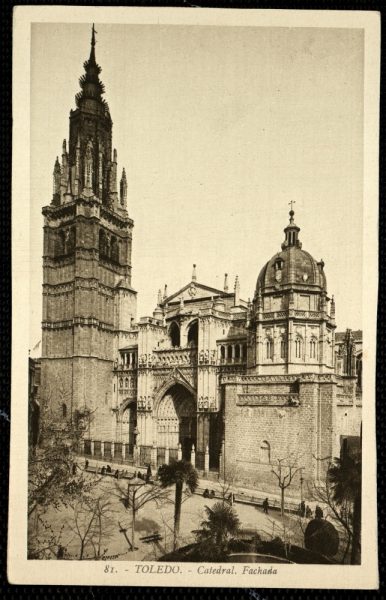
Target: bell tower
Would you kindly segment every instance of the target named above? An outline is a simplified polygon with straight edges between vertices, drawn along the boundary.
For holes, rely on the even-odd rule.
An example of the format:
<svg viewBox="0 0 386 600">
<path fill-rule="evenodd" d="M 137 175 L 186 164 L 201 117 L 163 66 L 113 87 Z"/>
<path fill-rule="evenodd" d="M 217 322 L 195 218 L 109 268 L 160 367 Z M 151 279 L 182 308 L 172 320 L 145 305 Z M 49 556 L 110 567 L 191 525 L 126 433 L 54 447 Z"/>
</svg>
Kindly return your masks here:
<svg viewBox="0 0 386 600">
<path fill-rule="evenodd" d="M 133 221 L 129 218 L 127 210 L 127 180 L 124 168 L 118 191 L 117 178 L 117 152 L 112 147 L 112 122 L 107 102 L 103 98 L 104 86 L 99 77 L 101 70 L 95 57 L 96 31 L 92 26 L 90 58 L 84 63 L 84 72 L 79 81 L 81 89 L 75 98 L 76 108 L 70 111 L 69 143 L 63 140 L 61 162 L 56 158 L 53 174 L 53 194 L 50 205 L 44 206 L 43 296 L 42 347 L 42 393 L 45 410 L 53 421 L 75 419 L 85 414 L 93 414 L 89 420 L 90 434 L 109 435 L 111 424 L 111 399 L 113 391 L 113 363 L 117 355 L 121 335 L 128 331 L 136 314 L 136 293 L 131 286 L 131 257 Z"/>
</svg>

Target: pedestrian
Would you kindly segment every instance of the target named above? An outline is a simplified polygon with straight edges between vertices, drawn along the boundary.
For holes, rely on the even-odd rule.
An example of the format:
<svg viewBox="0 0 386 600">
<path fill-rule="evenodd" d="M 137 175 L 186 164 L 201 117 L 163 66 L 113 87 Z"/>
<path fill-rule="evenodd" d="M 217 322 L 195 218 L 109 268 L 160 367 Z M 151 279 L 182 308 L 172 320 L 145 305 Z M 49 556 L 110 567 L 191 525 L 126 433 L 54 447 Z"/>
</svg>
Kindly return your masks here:
<svg viewBox="0 0 386 600">
<path fill-rule="evenodd" d="M 203 497 L 205 498 L 209 498 L 209 492 L 208 488 L 206 488 L 203 493 Z"/>
<path fill-rule="evenodd" d="M 264 498 L 266 499 L 263 502 L 263 510 L 265 514 L 268 514 L 269 506 L 268 498 Z"/>
<path fill-rule="evenodd" d="M 85 470 L 87 470 L 89 466 L 89 462 L 87 459 L 85 462 Z"/>
<path fill-rule="evenodd" d="M 306 518 L 311 519 L 312 517 L 312 511 L 308 504 L 306 507 L 306 514 L 305 512 Z"/>
<path fill-rule="evenodd" d="M 109 465 L 107 465 L 106 470 L 107 473 L 111 473 L 112 471 L 111 466 Z"/>
<path fill-rule="evenodd" d="M 215 497 L 215 493 L 214 490 L 211 490 L 210 493 L 210 498 L 214 498 Z"/>
<path fill-rule="evenodd" d="M 302 500 L 300 504 L 300 515 L 303 519 L 305 516 L 306 509 L 305 505 L 305 502 Z"/>
<path fill-rule="evenodd" d="M 320 506 L 317 505 L 315 509 L 315 518 L 318 519 L 323 519 L 323 511 Z"/>
<path fill-rule="evenodd" d="M 152 472 L 150 464 L 148 464 L 146 476 L 146 482 L 147 484 L 150 480 L 152 476 Z"/>
<path fill-rule="evenodd" d="M 106 467 L 104 465 L 101 470 L 101 474 L 104 475 L 105 475 L 106 471 Z"/>
<path fill-rule="evenodd" d="M 114 477 L 117 479 L 119 479 L 119 472 L 118 468 L 115 472 Z"/>
</svg>

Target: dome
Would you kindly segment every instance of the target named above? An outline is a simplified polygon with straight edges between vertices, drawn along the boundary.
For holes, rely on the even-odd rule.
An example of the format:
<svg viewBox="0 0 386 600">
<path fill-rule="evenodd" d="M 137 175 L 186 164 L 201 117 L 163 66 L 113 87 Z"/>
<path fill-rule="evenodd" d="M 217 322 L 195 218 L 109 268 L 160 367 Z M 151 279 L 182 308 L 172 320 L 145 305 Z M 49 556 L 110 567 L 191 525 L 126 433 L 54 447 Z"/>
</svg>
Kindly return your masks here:
<svg viewBox="0 0 386 600">
<path fill-rule="evenodd" d="M 265 265 L 258 276 L 256 288 L 255 297 L 260 289 L 261 293 L 283 289 L 296 288 L 319 291 L 326 291 L 326 278 L 324 272 L 324 264 L 322 260 L 318 262 L 307 252 L 302 249 L 302 245 L 298 238 L 300 228 L 295 225 L 293 218 L 294 213 L 291 209 L 290 214 L 290 223 L 285 229 L 286 238 L 282 245 L 282 251 L 274 255 Z"/>
</svg>

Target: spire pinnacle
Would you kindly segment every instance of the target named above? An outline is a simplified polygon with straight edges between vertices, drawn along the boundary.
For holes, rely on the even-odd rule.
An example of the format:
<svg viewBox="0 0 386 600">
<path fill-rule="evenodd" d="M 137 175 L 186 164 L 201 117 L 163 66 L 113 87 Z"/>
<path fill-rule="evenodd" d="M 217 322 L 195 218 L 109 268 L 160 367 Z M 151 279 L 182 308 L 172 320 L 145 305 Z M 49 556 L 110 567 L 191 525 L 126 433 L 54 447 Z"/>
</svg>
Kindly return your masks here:
<svg viewBox="0 0 386 600">
<path fill-rule="evenodd" d="M 238 276 L 237 274 L 235 278 L 234 291 L 234 306 L 238 306 L 239 304 L 240 298 L 239 293 L 240 295 L 240 285 Z"/>
<path fill-rule="evenodd" d="M 91 46 L 94 47 L 95 47 L 96 42 L 95 37 L 95 33 L 97 33 L 95 29 L 95 25 L 93 22 L 92 27 L 92 33 Z"/>
<path fill-rule="evenodd" d="M 227 292 L 228 292 L 229 289 L 228 284 L 228 273 L 225 273 L 224 276 L 224 291 Z"/>
<path fill-rule="evenodd" d="M 197 279 L 196 268 L 196 264 L 193 264 L 192 279 L 192 281 L 196 281 Z"/>
<path fill-rule="evenodd" d="M 92 26 L 91 44 L 90 59 L 90 64 L 92 61 L 95 65 L 96 60 L 95 57 L 95 46 L 96 42 L 95 37 L 95 33 L 97 33 L 95 29 L 94 22 Z"/>
</svg>

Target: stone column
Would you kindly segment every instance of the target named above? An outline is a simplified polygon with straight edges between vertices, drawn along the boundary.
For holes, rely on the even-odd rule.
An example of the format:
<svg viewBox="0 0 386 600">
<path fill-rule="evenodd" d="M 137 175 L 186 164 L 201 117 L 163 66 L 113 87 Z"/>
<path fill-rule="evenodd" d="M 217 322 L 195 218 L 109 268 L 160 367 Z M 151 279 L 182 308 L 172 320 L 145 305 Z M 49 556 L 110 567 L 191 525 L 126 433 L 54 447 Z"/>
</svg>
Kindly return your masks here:
<svg viewBox="0 0 386 600">
<path fill-rule="evenodd" d="M 220 454 L 219 465 L 219 475 L 221 479 L 225 481 L 225 440 L 223 439 L 222 441 Z"/>
<path fill-rule="evenodd" d="M 209 444 L 210 428 L 210 414 L 206 413 L 203 416 L 203 448 L 202 446 L 203 451 Z"/>
<path fill-rule="evenodd" d="M 104 441 L 101 441 L 101 457 L 104 458 Z"/>
<path fill-rule="evenodd" d="M 125 460 L 126 448 L 125 444 L 126 443 L 122 442 L 122 460 Z"/>
<path fill-rule="evenodd" d="M 113 440 L 111 443 L 111 458 L 114 459 L 115 449 L 115 444 Z"/>
<path fill-rule="evenodd" d="M 157 447 L 155 442 L 153 442 L 153 445 L 151 449 L 151 465 L 152 469 L 156 470 L 157 468 Z"/>
<path fill-rule="evenodd" d="M 209 449 L 208 445 L 206 445 L 204 461 L 204 474 L 207 475 L 208 475 L 209 471 Z"/>
<path fill-rule="evenodd" d="M 81 439 L 79 445 L 79 451 L 81 455 L 84 455 L 84 451 L 85 445 L 84 439 Z"/>
<path fill-rule="evenodd" d="M 169 448 L 168 443 L 165 448 L 165 464 L 169 464 Z"/>
<path fill-rule="evenodd" d="M 95 452 L 94 441 L 92 440 L 91 439 L 90 444 L 91 456 L 94 456 Z"/>
<path fill-rule="evenodd" d="M 140 456 L 140 447 L 136 445 L 135 445 L 133 449 L 133 458 L 134 464 L 137 468 L 139 466 Z"/>
<path fill-rule="evenodd" d="M 287 354 L 287 361 L 289 364 L 292 360 L 293 349 L 292 345 L 293 327 L 293 323 L 291 319 L 288 324 L 288 335 Z"/>
<path fill-rule="evenodd" d="M 181 443 L 179 443 L 178 446 L 177 455 L 177 459 L 178 461 L 182 460 L 182 452 Z"/>
<path fill-rule="evenodd" d="M 195 447 L 193 443 L 191 451 L 191 463 L 194 468 L 195 468 L 196 459 L 195 456 Z"/>
</svg>

